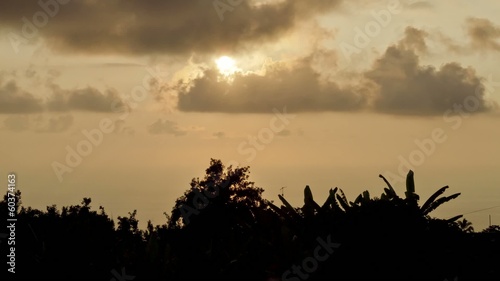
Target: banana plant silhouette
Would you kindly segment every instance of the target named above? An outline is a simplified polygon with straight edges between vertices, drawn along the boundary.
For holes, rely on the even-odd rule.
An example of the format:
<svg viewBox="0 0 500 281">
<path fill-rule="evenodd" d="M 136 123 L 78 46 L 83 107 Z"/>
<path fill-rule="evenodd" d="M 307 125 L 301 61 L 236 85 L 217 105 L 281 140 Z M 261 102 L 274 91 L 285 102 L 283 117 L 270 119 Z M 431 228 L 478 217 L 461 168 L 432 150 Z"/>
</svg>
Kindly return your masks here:
<svg viewBox="0 0 500 281">
<path fill-rule="evenodd" d="M 301 228 L 301 218 L 308 219 L 312 218 L 318 215 L 322 216 L 328 214 L 341 215 L 354 209 L 363 207 L 376 201 L 388 201 L 394 204 L 403 204 L 414 208 L 417 215 L 428 218 L 430 213 L 443 204 L 458 197 L 461 193 L 456 193 L 449 196 L 440 197 L 450 186 L 442 187 L 429 197 L 421 207 L 417 205 L 420 197 L 415 191 L 414 173 L 411 169 L 406 176 L 406 187 L 405 198 L 399 197 L 394 189 L 384 176 L 379 175 L 388 186 L 384 189 L 384 193 L 378 198 L 371 198 L 369 191 L 365 191 L 358 196 L 354 202 L 348 201 L 343 191 L 337 187 L 329 190 L 329 195 L 325 202 L 321 206 L 314 201 L 310 187 L 306 186 L 304 190 L 304 204 L 302 208 L 294 208 L 282 195 L 277 195 L 283 204 L 280 208 L 270 202 L 270 207 L 284 219 L 289 222 L 289 225 L 294 228 Z M 452 223 L 463 216 L 461 215 L 446 220 Z"/>
<path fill-rule="evenodd" d="M 410 170 L 407 175 L 406 181 L 406 185 L 405 200 L 407 204 L 414 206 L 418 208 L 422 215 L 426 216 L 433 211 L 443 204 L 458 197 L 462 193 L 457 193 L 447 196 L 440 197 L 450 186 L 445 186 L 441 188 L 429 197 L 421 207 L 418 206 L 419 195 L 415 193 L 414 171 Z M 384 188 L 385 193 L 381 197 L 382 200 L 401 200 L 391 185 L 383 175 L 379 175 L 385 182 L 389 188 Z M 463 216 L 459 215 L 454 217 L 447 220 L 448 222 L 452 222 L 457 220 Z"/>
</svg>

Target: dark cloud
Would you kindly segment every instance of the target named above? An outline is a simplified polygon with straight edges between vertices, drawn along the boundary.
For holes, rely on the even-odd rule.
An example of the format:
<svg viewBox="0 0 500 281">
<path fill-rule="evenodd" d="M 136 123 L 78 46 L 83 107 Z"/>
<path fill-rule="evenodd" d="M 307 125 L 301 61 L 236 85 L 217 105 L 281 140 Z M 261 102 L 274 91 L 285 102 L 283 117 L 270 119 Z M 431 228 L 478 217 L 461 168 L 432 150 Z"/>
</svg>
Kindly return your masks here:
<svg viewBox="0 0 500 281">
<path fill-rule="evenodd" d="M 58 10 L 47 17 L 47 24 L 42 24 L 43 17 L 39 18 L 41 28 L 35 28 L 36 32 L 26 29 L 27 34 L 41 35 L 50 46 L 69 51 L 97 53 L 181 53 L 188 54 L 192 52 L 207 53 L 232 50 L 246 43 L 259 43 L 277 38 L 293 28 L 297 22 L 331 10 L 337 6 L 341 0 L 297 0 L 277 1 L 259 5 L 254 1 L 231 1 L 238 4 L 233 6 L 226 1 L 188 0 L 151 0 L 147 1 L 127 0 L 116 0 L 112 1 L 70 1 L 66 4 L 58 6 Z M 22 30 L 24 24 L 21 19 L 25 17 L 33 24 L 33 15 L 48 14 L 35 1 L 1 0 L 0 5 L 0 25 L 7 25 L 12 28 L 16 34 L 26 39 L 37 38 L 39 36 L 24 36 Z M 56 11 L 52 6 L 52 11 Z"/>
<path fill-rule="evenodd" d="M 470 18 L 466 20 L 467 33 L 471 40 L 471 47 L 475 49 L 486 50 L 491 50 L 500 51 L 500 27 L 496 25 L 487 19 L 477 18 Z"/>
<path fill-rule="evenodd" d="M 187 131 L 179 127 L 177 123 L 173 121 L 168 120 L 164 120 L 158 119 L 157 121 L 150 125 L 148 129 L 149 133 L 154 134 L 170 134 L 176 136 L 183 136 L 187 134 Z"/>
<path fill-rule="evenodd" d="M 178 94 L 178 108 L 182 111 L 238 113 L 270 113 L 273 109 L 287 107 L 289 112 L 351 111 L 361 109 L 366 105 L 369 89 L 363 84 L 356 87 L 341 87 L 332 81 L 324 81 L 320 78 L 320 74 L 313 69 L 310 64 L 310 59 L 303 59 L 291 66 L 277 63 L 267 66 L 264 75 L 252 73 L 244 74 L 235 74 L 231 81 L 221 79 L 217 70 L 209 69 L 205 71 L 203 76 L 195 79 L 188 85 L 181 83 L 174 87 Z"/>
<path fill-rule="evenodd" d="M 425 40 L 428 35 L 428 33 L 422 30 L 412 27 L 407 27 L 405 31 L 405 37 L 399 42 L 399 46 L 403 48 L 408 49 L 415 50 L 421 53 L 426 53 L 427 51 L 427 45 L 425 41 Z"/>
<path fill-rule="evenodd" d="M 35 97 L 34 95 L 20 88 L 17 84 L 15 80 L 10 80 L 4 84 L 0 84 L 0 114 L 18 114 L 39 113 L 45 111 L 53 111 L 57 112 L 75 110 L 79 111 L 102 112 L 117 112 L 124 109 L 129 109 L 125 103 L 119 96 L 116 90 L 110 89 L 103 92 L 91 87 L 70 90 L 64 89 L 54 84 L 50 85 L 50 89 L 52 90 L 52 94 L 49 98 L 43 99 Z"/>
<path fill-rule="evenodd" d="M 372 69 L 364 75 L 378 84 L 379 90 L 373 104 L 375 110 L 386 113 L 408 115 L 441 115 L 448 110 L 453 109 L 455 105 L 462 105 L 468 97 L 474 96 L 478 104 L 476 112 L 482 112 L 488 110 L 487 103 L 484 98 L 484 87 L 481 79 L 472 68 L 465 68 L 457 63 L 448 63 L 437 69 L 432 66 L 421 66 L 420 61 L 415 49 L 420 49 L 424 46 L 423 39 L 424 33 L 417 32 L 413 29 L 408 29 L 405 38 L 396 45 L 389 47 L 383 55 L 374 64 Z M 408 42 L 418 42 L 415 44 L 408 44 Z"/>
<path fill-rule="evenodd" d="M 97 89 L 91 87 L 69 90 L 63 89 L 56 85 L 51 85 L 53 96 L 47 101 L 47 106 L 50 111 L 64 111 L 75 110 L 97 112 L 115 112 L 126 107 L 125 103 L 121 99 L 116 91 L 112 89 L 105 90 L 107 92 L 102 92 Z"/>
<path fill-rule="evenodd" d="M 11 80 L 3 85 L 0 85 L 0 114 L 5 113 L 9 113 L 13 114 L 18 113 L 32 113 L 41 112 L 43 109 L 43 105 L 41 100 L 35 97 L 31 94 L 23 90 L 19 87 L 15 81 Z"/>
</svg>

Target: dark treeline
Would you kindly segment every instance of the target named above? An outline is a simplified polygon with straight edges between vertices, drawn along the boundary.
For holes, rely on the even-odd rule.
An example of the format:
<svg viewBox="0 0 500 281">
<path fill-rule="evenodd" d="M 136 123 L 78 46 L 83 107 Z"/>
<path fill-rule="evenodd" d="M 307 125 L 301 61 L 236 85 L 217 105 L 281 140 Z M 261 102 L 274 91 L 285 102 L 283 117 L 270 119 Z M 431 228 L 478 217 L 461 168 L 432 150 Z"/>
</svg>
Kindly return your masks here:
<svg viewBox="0 0 500 281">
<path fill-rule="evenodd" d="M 449 219 L 432 218 L 431 212 L 444 203 L 456 198 L 460 194 L 445 195 L 447 187 L 442 188 L 429 198 L 421 198 L 416 194 L 412 170 L 407 175 L 406 191 L 394 189 L 386 179 L 380 196 L 372 197 L 367 190 L 352 201 L 348 200 L 341 189 L 331 189 L 326 202 L 316 202 L 308 185 L 304 190 L 304 204 L 301 208 L 290 205 L 285 198 L 279 195 L 280 205 L 262 198 L 263 189 L 248 180 L 249 172 L 248 167 L 224 167 L 220 160 L 212 160 L 204 178 L 193 179 L 188 190 L 177 200 L 171 213 L 167 214 L 165 224 L 153 226 L 149 221 L 145 230 L 139 229 L 135 209 L 126 217 L 118 217 L 116 222 L 110 218 L 103 207 L 93 211 L 90 198 L 84 198 L 80 205 L 59 208 L 50 206 L 44 211 L 24 206 L 17 201 L 16 256 L 16 274 L 11 274 L 4 270 L 2 274 L 18 280 L 140 280 L 291 280 L 437 280 L 500 280 L 500 226 L 493 226 L 481 231 L 474 231 L 471 224 L 459 216 Z M 0 204 L 3 222 L 7 219 L 7 195 Z M 4 238 L 1 245 L 4 265 L 8 246 Z"/>
</svg>

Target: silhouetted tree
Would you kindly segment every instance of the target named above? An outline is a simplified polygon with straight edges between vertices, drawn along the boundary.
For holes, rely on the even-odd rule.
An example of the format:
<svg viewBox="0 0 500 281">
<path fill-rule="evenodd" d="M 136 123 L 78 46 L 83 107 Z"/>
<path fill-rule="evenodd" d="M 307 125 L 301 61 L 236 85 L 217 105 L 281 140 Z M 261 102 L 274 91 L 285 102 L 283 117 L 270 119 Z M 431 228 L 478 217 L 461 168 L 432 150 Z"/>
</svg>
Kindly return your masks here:
<svg viewBox="0 0 500 281">
<path fill-rule="evenodd" d="M 264 237 L 272 228 L 272 222 L 274 213 L 268 210 L 268 202 L 262 198 L 263 189 L 255 186 L 249 179 L 249 167 L 226 168 L 220 160 L 212 159 L 203 179 L 195 178 L 191 181 L 190 187 L 183 196 L 176 200 L 169 223 L 170 229 L 178 229 L 179 237 L 185 243 L 178 243 L 170 245 L 177 260 L 180 274 L 194 278 L 200 278 L 210 276 L 220 278 L 253 278 L 255 274 L 255 268 L 267 262 L 267 258 L 262 258 L 271 247 Z M 193 271 L 193 266 L 199 270 Z M 258 253 L 262 255 L 259 259 Z M 180 244 L 183 248 L 179 249 Z"/>
<path fill-rule="evenodd" d="M 492 225 L 488 227 L 481 232 L 483 233 L 500 233 L 500 225 Z"/>
<path fill-rule="evenodd" d="M 187 224 L 196 219 L 199 214 L 212 209 L 225 207 L 234 208 L 241 212 L 252 211 L 266 208 L 266 201 L 261 197 L 263 189 L 255 186 L 254 182 L 248 181 L 249 173 L 249 167 L 240 167 L 234 168 L 231 166 L 226 169 L 220 160 L 211 159 L 210 166 L 206 171 L 206 175 L 203 179 L 193 178 L 190 185 L 192 187 L 186 191 L 183 196 L 177 199 L 173 208 L 169 224 L 170 227 L 182 226 Z"/>
<path fill-rule="evenodd" d="M 457 221 L 457 223 L 461 230 L 467 233 L 471 233 L 474 232 L 474 226 L 473 228 L 472 223 L 464 218 L 463 220 Z"/>
</svg>

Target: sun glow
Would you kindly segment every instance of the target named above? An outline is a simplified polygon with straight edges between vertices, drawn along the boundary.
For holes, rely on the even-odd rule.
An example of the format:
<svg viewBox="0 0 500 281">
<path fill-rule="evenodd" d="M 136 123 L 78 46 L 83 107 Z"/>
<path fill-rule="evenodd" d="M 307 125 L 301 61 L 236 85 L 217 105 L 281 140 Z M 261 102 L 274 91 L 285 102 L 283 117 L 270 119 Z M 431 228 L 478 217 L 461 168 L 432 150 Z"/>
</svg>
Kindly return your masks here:
<svg viewBox="0 0 500 281">
<path fill-rule="evenodd" d="M 230 76 L 232 75 L 239 70 L 236 66 L 236 64 L 235 60 L 227 56 L 223 56 L 218 58 L 215 62 L 220 73 L 225 76 Z"/>
</svg>

